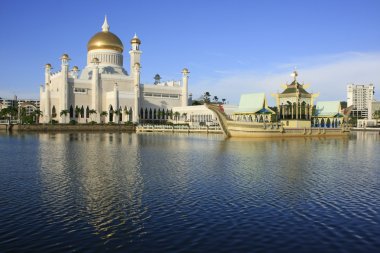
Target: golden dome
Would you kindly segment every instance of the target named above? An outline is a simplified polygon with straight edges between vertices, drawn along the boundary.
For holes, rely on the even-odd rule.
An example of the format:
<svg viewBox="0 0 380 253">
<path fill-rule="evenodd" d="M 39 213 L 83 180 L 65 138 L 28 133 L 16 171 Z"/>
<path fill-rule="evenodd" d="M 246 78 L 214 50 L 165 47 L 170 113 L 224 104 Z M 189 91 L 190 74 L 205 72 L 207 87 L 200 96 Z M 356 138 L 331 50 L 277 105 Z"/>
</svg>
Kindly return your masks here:
<svg viewBox="0 0 380 253">
<path fill-rule="evenodd" d="M 141 44 L 141 40 L 137 37 L 137 34 L 135 34 L 133 38 L 131 40 L 131 44 L 135 43 L 140 44 Z"/>
<path fill-rule="evenodd" d="M 51 68 L 53 66 L 49 63 L 47 63 L 46 65 L 45 63 L 45 68 Z"/>
<path fill-rule="evenodd" d="M 87 45 L 87 47 L 88 51 L 96 49 L 110 49 L 118 51 L 122 53 L 124 48 L 122 43 L 120 39 L 114 34 L 108 31 L 103 31 L 95 34 L 89 41 Z"/>
<path fill-rule="evenodd" d="M 68 54 L 64 53 L 61 58 L 61 59 L 68 60 L 69 60 L 69 58 Z"/>
</svg>

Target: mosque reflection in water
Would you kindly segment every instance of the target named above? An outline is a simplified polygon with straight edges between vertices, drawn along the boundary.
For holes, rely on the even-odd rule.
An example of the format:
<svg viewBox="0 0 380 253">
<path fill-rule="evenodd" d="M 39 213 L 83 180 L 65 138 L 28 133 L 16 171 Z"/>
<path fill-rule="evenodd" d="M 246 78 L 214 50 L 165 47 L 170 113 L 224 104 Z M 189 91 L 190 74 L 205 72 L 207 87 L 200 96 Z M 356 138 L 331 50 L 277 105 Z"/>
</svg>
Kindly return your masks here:
<svg viewBox="0 0 380 253">
<path fill-rule="evenodd" d="M 73 223 L 75 219 L 85 219 L 87 223 L 93 225 L 94 233 L 105 239 L 112 237 L 121 228 L 125 230 L 132 229 L 135 233 L 143 229 L 143 221 L 147 214 L 147 209 L 142 204 L 143 182 L 141 172 L 141 161 L 136 142 L 140 140 L 133 135 L 107 134 L 101 135 L 83 134 L 52 134 L 40 135 L 40 174 L 43 185 L 42 197 L 57 219 L 61 216 L 72 216 Z M 73 212 L 73 216 L 67 214 L 64 212 Z"/>
</svg>

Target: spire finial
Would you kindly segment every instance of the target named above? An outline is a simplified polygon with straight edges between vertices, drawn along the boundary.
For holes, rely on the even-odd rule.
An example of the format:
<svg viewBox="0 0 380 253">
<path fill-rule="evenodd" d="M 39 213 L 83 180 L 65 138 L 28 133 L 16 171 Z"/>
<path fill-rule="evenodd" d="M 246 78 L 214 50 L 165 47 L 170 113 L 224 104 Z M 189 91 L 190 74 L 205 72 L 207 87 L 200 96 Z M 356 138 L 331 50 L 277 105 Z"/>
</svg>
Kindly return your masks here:
<svg viewBox="0 0 380 253">
<path fill-rule="evenodd" d="M 298 75 L 298 71 L 297 73 L 296 67 L 294 67 L 294 71 L 292 72 L 291 76 L 294 77 L 294 78 L 295 83 Z"/>
<path fill-rule="evenodd" d="M 136 32 L 135 33 L 133 38 L 138 38 Z"/>
<path fill-rule="evenodd" d="M 103 22 L 102 29 L 103 32 L 108 32 L 109 30 L 109 26 L 107 20 L 107 15 L 105 15 L 104 24 Z"/>
</svg>

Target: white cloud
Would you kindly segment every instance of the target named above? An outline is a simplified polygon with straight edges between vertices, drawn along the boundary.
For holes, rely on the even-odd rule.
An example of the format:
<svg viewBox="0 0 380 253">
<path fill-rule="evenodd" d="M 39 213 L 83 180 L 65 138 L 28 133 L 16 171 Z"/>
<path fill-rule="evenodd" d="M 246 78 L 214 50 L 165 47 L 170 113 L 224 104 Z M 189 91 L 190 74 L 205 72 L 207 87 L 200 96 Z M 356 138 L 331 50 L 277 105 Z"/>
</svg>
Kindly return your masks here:
<svg viewBox="0 0 380 253">
<path fill-rule="evenodd" d="M 248 71 L 225 71 L 218 70 L 220 77 L 206 78 L 199 81 L 195 86 L 193 91 L 196 97 L 207 89 L 212 95 L 218 95 L 219 98 L 227 98 L 232 103 L 237 104 L 242 93 L 253 92 L 265 92 L 271 105 L 275 103 L 270 97 L 270 93 L 275 93 L 282 90 L 281 84 L 292 81 L 291 73 L 295 65 L 299 74 L 298 80 L 311 85 L 308 90 L 316 93 L 320 92 L 319 100 L 346 100 L 346 85 L 351 83 L 360 84 L 366 84 L 373 83 L 375 86 L 380 87 L 380 52 L 366 53 L 349 52 L 340 54 L 319 56 L 293 60 L 292 63 L 284 63 L 278 64 L 273 68 L 272 72 L 262 73 L 258 73 L 254 70 Z"/>
</svg>

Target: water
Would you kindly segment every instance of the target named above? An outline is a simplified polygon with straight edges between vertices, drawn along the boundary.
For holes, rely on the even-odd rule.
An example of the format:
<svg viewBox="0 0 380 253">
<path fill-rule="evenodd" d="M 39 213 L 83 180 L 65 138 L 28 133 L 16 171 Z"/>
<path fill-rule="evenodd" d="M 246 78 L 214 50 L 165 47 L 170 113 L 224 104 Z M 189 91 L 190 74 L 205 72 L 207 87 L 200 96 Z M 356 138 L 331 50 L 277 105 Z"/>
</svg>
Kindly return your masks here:
<svg viewBox="0 0 380 253">
<path fill-rule="evenodd" d="M 225 252 L 374 252 L 380 250 L 380 136 L 375 133 L 356 133 L 351 138 L 321 139 L 306 139 L 302 138 L 266 140 L 231 139 L 226 141 L 219 135 L 187 135 L 104 133 L 52 134 L 23 134 L 7 135 L 2 133 L 0 139 L 0 252 Z"/>
</svg>

